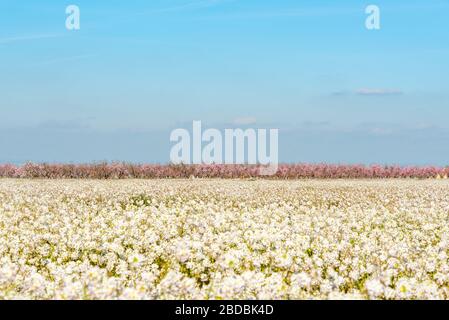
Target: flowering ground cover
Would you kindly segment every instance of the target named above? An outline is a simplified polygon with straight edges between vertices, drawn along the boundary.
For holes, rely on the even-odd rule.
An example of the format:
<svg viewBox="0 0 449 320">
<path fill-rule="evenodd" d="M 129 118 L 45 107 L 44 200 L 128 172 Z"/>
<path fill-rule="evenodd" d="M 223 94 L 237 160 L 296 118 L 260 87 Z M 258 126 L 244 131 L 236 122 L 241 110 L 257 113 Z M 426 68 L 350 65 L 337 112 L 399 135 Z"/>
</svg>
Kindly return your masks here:
<svg viewBox="0 0 449 320">
<path fill-rule="evenodd" d="M 402 179 L 376 180 L 253 180 L 52 180 L 0 179 L 0 298 L 65 299 L 299 299 L 334 299 L 351 298 L 374 299 L 449 299 L 449 181 Z"/>
</svg>

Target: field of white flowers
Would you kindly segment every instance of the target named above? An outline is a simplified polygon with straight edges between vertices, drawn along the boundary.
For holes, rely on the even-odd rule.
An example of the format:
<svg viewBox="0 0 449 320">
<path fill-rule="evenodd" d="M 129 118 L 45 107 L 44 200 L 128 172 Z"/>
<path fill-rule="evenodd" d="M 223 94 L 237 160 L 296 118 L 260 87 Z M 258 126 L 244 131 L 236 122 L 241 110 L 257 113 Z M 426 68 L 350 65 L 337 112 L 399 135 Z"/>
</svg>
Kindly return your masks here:
<svg viewBox="0 0 449 320">
<path fill-rule="evenodd" d="M 0 179 L 0 299 L 237 299 L 336 299 L 351 298 L 374 299 L 449 299 L 449 180 L 328 180 L 320 181 L 206 180 L 37 180 Z"/>
</svg>

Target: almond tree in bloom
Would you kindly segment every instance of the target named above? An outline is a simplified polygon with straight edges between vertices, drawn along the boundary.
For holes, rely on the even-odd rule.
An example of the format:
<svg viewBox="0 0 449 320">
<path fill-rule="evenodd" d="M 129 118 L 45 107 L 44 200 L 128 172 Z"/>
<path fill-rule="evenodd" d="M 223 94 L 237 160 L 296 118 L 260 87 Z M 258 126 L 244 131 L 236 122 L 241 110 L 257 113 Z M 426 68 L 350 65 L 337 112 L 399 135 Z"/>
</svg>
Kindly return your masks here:
<svg viewBox="0 0 449 320">
<path fill-rule="evenodd" d="M 234 179 L 259 177 L 259 166 L 254 165 L 165 165 L 114 163 L 81 164 L 77 165 L 69 164 L 38 164 L 28 163 L 22 166 L 16 166 L 8 164 L 0 165 L 0 177 L 19 178 L 34 178 L 105 179 L 145 178 L 149 179 L 162 178 L 223 178 Z M 447 178 L 449 174 L 449 167 L 423 166 L 425 167 L 414 166 L 408 167 L 371 165 L 373 166 L 354 165 L 310 164 L 284 164 L 279 166 L 278 171 L 272 176 L 264 177 L 274 179 L 337 179 L 404 178 L 416 178 L 420 179 L 435 178 Z"/>
</svg>

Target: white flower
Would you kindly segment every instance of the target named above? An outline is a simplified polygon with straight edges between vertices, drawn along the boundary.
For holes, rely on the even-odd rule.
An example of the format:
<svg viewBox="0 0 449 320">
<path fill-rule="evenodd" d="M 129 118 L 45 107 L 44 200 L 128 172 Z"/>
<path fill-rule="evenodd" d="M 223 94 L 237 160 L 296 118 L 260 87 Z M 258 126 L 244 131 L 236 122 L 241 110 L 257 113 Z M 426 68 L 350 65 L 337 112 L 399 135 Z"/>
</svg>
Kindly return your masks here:
<svg viewBox="0 0 449 320">
<path fill-rule="evenodd" d="M 303 272 L 300 272 L 302 273 L 292 275 L 291 278 L 292 285 L 297 286 L 301 288 L 309 288 L 311 285 L 312 281 L 309 275 Z"/>
<path fill-rule="evenodd" d="M 370 279 L 372 280 L 368 280 L 365 285 L 367 291 L 370 298 L 378 298 L 384 294 L 384 287 L 382 283 L 377 279 Z"/>
</svg>

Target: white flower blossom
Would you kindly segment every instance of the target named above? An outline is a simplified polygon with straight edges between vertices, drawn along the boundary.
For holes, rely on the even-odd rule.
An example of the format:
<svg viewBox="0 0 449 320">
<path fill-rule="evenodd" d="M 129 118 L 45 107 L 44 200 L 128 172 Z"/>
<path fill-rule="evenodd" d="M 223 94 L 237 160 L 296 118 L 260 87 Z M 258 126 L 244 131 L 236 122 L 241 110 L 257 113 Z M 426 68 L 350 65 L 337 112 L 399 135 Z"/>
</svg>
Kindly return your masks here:
<svg viewBox="0 0 449 320">
<path fill-rule="evenodd" d="M 0 179 L 0 299 L 449 299 L 449 196 L 449 180 L 309 180 L 305 181 L 237 180 L 71 180 L 50 180 Z"/>
</svg>

